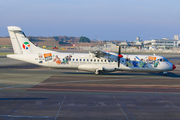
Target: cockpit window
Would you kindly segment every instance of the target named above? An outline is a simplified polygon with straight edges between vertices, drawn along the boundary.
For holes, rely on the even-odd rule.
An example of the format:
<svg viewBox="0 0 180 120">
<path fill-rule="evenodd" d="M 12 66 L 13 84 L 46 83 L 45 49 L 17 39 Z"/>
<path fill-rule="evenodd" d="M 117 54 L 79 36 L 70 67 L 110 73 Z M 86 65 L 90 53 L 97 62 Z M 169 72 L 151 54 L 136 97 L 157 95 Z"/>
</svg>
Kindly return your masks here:
<svg viewBox="0 0 180 120">
<path fill-rule="evenodd" d="M 164 60 L 163 58 L 164 62 L 168 62 L 168 61 L 165 57 Z"/>
<path fill-rule="evenodd" d="M 159 58 L 160 62 L 167 62 L 169 61 L 165 58 L 161 58 L 160 60 Z"/>
</svg>

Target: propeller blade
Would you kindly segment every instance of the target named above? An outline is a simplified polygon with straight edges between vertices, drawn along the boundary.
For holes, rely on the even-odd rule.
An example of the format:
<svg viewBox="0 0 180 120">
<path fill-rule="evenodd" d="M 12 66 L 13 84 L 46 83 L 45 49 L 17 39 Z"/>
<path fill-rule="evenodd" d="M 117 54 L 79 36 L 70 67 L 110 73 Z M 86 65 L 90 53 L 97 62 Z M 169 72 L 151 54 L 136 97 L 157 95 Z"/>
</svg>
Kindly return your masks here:
<svg viewBox="0 0 180 120">
<path fill-rule="evenodd" d="M 121 53 L 121 46 L 119 44 L 119 48 L 118 55 L 122 54 Z"/>
<path fill-rule="evenodd" d="M 118 57 L 118 69 L 120 65 L 120 60 L 121 56 L 120 58 L 121 52 L 121 46 L 119 46 Z"/>
<path fill-rule="evenodd" d="M 118 69 L 120 65 L 120 62 L 118 59 Z M 119 57 L 117 58 L 119 59 Z"/>
<path fill-rule="evenodd" d="M 119 46 L 118 57 L 118 69 L 120 66 L 120 59 L 124 56 L 122 55 L 121 54 L 121 45 Z"/>
</svg>

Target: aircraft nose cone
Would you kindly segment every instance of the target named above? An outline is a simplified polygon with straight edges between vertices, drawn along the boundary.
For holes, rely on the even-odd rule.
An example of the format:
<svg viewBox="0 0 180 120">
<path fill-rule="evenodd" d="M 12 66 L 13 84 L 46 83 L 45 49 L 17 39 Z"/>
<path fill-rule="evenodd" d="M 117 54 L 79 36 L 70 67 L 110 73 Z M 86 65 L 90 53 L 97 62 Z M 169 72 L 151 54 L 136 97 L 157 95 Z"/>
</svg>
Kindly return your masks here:
<svg viewBox="0 0 180 120">
<path fill-rule="evenodd" d="M 176 69 L 176 66 L 173 64 L 172 70 Z"/>
</svg>

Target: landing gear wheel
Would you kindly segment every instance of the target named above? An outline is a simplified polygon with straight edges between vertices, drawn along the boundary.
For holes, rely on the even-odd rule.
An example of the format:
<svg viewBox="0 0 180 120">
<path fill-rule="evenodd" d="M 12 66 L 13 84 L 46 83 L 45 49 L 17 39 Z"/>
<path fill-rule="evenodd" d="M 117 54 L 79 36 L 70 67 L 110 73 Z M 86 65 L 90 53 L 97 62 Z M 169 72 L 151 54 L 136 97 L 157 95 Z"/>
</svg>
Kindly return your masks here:
<svg viewBox="0 0 180 120">
<path fill-rule="evenodd" d="M 167 72 L 163 72 L 163 75 L 166 76 L 167 76 Z"/>
<path fill-rule="evenodd" d="M 95 73 L 94 71 L 95 75 L 99 75 L 100 74 L 100 70 L 95 70 Z"/>
</svg>

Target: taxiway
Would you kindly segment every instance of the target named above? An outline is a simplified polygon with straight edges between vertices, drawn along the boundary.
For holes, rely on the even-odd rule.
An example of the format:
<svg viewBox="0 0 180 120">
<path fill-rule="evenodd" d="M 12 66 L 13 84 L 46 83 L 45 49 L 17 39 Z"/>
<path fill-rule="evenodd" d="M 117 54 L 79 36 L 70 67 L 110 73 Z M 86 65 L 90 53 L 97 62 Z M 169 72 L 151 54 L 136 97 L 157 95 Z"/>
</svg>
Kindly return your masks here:
<svg viewBox="0 0 180 120">
<path fill-rule="evenodd" d="M 168 58 L 169 60 L 175 64 L 177 68 L 173 71 L 169 72 L 167 76 L 163 76 L 162 73 L 121 72 L 107 73 L 100 75 L 95 75 L 92 73 L 76 70 L 56 69 L 50 69 L 11 59 L 4 57 L 0 57 L 0 119 L 4 120 L 9 119 L 23 119 L 35 119 L 39 120 L 42 119 L 55 120 L 61 119 L 65 120 L 78 119 L 76 120 L 92 119 L 105 120 L 103 119 L 113 120 L 122 119 L 126 120 L 145 119 L 164 119 L 168 120 L 176 119 L 180 119 L 180 101 L 179 103 L 180 95 L 180 72 L 179 57 L 175 55 Z"/>
</svg>

